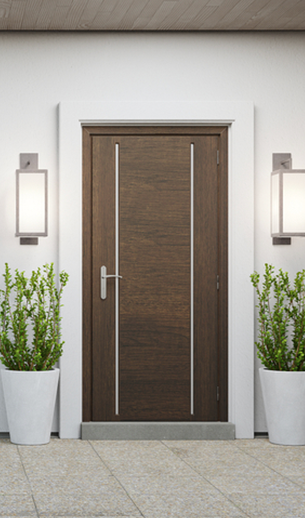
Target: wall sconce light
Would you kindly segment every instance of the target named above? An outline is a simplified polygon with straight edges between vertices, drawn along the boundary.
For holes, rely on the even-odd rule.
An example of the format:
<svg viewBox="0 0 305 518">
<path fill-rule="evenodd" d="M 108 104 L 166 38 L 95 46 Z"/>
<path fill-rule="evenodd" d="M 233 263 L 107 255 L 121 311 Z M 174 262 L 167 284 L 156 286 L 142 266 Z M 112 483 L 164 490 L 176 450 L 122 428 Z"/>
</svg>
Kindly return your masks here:
<svg viewBox="0 0 305 518">
<path fill-rule="evenodd" d="M 271 234 L 274 245 L 285 244 L 291 244 L 291 236 L 305 236 L 305 170 L 296 170 L 292 169 L 292 158 L 290 153 L 275 153 L 273 156 L 273 171 L 271 174 Z"/>
<path fill-rule="evenodd" d="M 38 154 L 20 154 L 20 168 L 16 172 L 16 236 L 20 236 L 20 245 L 38 245 L 38 237 L 48 235 L 48 229 L 47 214 L 48 210 L 47 183 L 47 170 L 38 170 Z"/>
</svg>

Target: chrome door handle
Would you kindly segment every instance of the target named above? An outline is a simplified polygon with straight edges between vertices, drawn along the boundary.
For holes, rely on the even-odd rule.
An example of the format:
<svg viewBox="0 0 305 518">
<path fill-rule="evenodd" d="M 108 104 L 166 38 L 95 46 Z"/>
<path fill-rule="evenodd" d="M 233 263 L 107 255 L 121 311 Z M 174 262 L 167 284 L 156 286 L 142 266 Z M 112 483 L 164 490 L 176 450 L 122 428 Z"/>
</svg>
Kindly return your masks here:
<svg viewBox="0 0 305 518">
<path fill-rule="evenodd" d="M 117 274 L 115 274 L 107 275 L 107 267 L 102 265 L 100 273 L 101 291 L 101 299 L 104 300 L 107 298 L 107 278 L 118 278 L 122 279 L 123 277 Z"/>
</svg>

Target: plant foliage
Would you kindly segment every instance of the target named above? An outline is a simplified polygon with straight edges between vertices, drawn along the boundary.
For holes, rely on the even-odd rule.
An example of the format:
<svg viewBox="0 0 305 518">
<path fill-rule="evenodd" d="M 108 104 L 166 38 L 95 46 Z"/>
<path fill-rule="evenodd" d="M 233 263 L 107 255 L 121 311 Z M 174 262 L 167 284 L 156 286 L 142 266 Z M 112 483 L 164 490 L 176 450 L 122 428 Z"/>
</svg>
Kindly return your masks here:
<svg viewBox="0 0 305 518">
<path fill-rule="evenodd" d="M 34 371 L 50 370 L 62 354 L 64 341 L 60 341 L 61 336 L 60 327 L 60 303 L 63 289 L 68 281 L 68 274 L 64 272 L 59 273 L 60 286 L 58 291 L 56 288 L 54 268 L 53 263 L 47 264 L 33 272 L 30 278 L 26 278 L 25 273 L 15 270 L 15 278 L 13 279 L 8 265 L 6 262 L 4 278 L 5 282 L 5 289 L 0 291 L 0 360 L 9 370 Z M 33 340 L 29 345 L 29 331 L 30 327 Z"/>
<path fill-rule="evenodd" d="M 260 276 L 256 271 L 251 276 L 251 281 L 256 290 L 258 301 L 259 340 L 255 343 L 257 347 L 257 354 L 265 367 L 270 370 L 293 371 L 305 371 L 305 269 L 297 273 L 292 287 L 289 280 L 288 273 L 281 270 L 275 275 L 273 265 L 265 264 L 264 279 L 261 290 L 259 286 Z"/>
</svg>

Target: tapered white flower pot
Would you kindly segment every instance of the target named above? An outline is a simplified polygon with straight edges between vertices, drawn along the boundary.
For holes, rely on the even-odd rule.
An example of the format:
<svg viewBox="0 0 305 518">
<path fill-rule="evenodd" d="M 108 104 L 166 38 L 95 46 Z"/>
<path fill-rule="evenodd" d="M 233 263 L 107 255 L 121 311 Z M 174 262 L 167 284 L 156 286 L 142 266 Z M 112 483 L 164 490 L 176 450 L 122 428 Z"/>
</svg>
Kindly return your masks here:
<svg viewBox="0 0 305 518">
<path fill-rule="evenodd" d="M 1 375 L 11 443 L 25 445 L 34 445 L 45 444 L 49 442 L 56 398 L 59 375 L 59 369 L 55 368 L 47 371 L 14 371 L 6 369 L 1 369 Z"/>
<path fill-rule="evenodd" d="M 275 371 L 260 368 L 259 370 L 268 430 L 270 443 L 285 445 L 305 445 L 305 372 Z"/>
</svg>

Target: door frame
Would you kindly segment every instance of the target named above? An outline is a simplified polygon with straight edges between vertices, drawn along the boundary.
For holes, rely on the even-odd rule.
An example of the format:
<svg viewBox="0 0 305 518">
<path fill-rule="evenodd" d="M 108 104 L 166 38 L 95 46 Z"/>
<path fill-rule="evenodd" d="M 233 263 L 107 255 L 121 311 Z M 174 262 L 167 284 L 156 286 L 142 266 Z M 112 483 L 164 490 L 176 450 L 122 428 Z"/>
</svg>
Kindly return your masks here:
<svg viewBox="0 0 305 518">
<path fill-rule="evenodd" d="M 221 286 L 218 292 L 217 323 L 218 334 L 217 342 L 218 359 L 217 363 L 218 391 L 218 421 L 227 422 L 228 417 L 228 262 L 228 130 L 227 126 L 165 126 L 125 126 L 111 127 L 103 125 L 99 127 L 95 126 L 83 126 L 83 266 L 83 404 L 83 422 L 92 422 L 94 389 L 93 380 L 93 331 L 92 280 L 93 276 L 92 265 L 92 253 L 93 247 L 92 234 L 93 186 L 92 169 L 93 153 L 91 136 L 114 136 L 121 137 L 136 136 L 155 137 L 159 135 L 175 137 L 218 137 L 218 162 L 215 152 L 215 167 L 217 162 L 217 181 L 218 185 L 217 194 L 219 205 L 217 209 L 218 242 L 217 249 L 218 272 Z M 195 354 L 194 373 L 202 360 L 198 360 L 196 351 Z M 198 382 L 196 380 L 193 387 L 196 387 Z M 217 396 L 215 387 L 215 402 Z M 200 397 L 197 392 L 197 397 L 201 401 Z M 211 400 L 213 395 L 209 392 Z M 217 288 L 215 283 L 215 293 Z M 105 384 L 109 383 L 108 379 Z"/>
<path fill-rule="evenodd" d="M 61 372 L 60 397 L 60 438 L 79 438 L 82 417 L 82 234 L 82 125 L 173 125 L 228 126 L 229 134 L 229 229 L 229 295 L 228 299 L 229 309 L 228 327 L 229 333 L 229 384 L 229 421 L 235 424 L 237 438 L 252 438 L 254 433 L 254 317 L 254 299 L 249 277 L 254 268 L 254 169 L 253 165 L 254 147 L 254 108 L 252 102 L 172 102 L 148 103 L 134 102 L 98 103 L 83 102 L 77 103 L 64 102 L 59 105 L 59 270 L 65 269 L 70 273 L 69 294 L 62 309 L 62 330 L 65 341 L 65 350 L 60 362 Z"/>
</svg>

